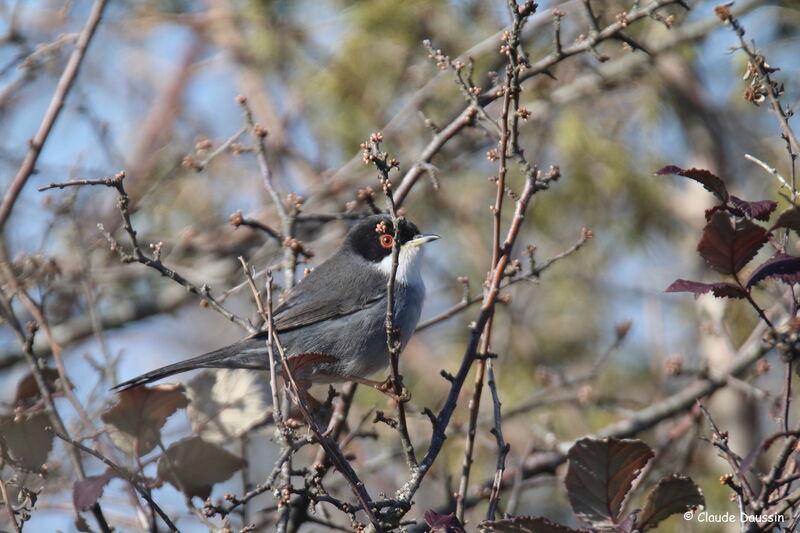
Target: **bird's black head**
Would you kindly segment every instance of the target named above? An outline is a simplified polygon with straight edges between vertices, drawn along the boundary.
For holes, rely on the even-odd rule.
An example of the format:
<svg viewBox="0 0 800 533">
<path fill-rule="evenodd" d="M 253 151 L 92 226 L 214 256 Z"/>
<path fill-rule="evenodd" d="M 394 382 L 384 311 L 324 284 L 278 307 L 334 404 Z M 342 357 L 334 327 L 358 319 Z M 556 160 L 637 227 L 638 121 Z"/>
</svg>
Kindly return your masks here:
<svg viewBox="0 0 800 533">
<path fill-rule="evenodd" d="M 358 222 L 349 232 L 343 245 L 349 248 L 357 254 L 369 261 L 378 263 L 391 254 L 395 231 L 390 215 L 373 215 Z M 404 218 L 399 218 L 399 245 L 401 246 L 421 236 L 417 226 Z"/>
</svg>

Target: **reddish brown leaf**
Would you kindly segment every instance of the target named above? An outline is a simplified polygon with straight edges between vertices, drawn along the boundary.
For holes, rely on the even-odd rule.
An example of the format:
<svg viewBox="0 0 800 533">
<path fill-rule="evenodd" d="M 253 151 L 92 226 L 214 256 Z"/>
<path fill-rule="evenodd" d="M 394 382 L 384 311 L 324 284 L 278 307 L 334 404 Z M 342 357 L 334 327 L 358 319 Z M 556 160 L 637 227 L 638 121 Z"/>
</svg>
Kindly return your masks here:
<svg viewBox="0 0 800 533">
<path fill-rule="evenodd" d="M 669 286 L 664 292 L 689 292 L 693 294 L 695 298 L 708 292 L 712 292 L 716 297 L 741 298 L 745 298 L 747 293 L 743 289 L 736 285 L 728 282 L 708 283 L 704 283 L 690 280 L 678 279 Z"/>
<path fill-rule="evenodd" d="M 479 524 L 479 530 L 483 533 L 589 533 L 589 530 L 581 529 L 574 529 L 538 516 L 521 516 L 491 521 L 484 521 Z"/>
<path fill-rule="evenodd" d="M 728 201 L 729 196 L 723 180 L 707 170 L 694 168 L 686 170 L 676 166 L 670 165 L 663 168 L 656 172 L 656 175 L 678 175 L 686 177 L 702 184 L 705 189 L 712 193 L 724 203 Z"/>
<path fill-rule="evenodd" d="M 113 470 L 109 469 L 103 474 L 95 476 L 89 476 L 82 480 L 75 481 L 73 488 L 73 504 L 76 511 L 81 512 L 86 511 L 94 505 L 102 496 L 105 487 L 110 480 L 117 476 Z"/>
<path fill-rule="evenodd" d="M 183 386 L 175 384 L 164 384 L 151 387 L 142 386 L 122 391 L 118 395 L 118 403 L 101 414 L 101 419 L 105 422 L 111 438 L 118 447 L 130 455 L 143 456 L 150 452 L 156 445 L 160 438 L 160 429 L 166 421 L 175 411 L 188 405 Z"/>
<path fill-rule="evenodd" d="M 170 483 L 190 497 L 197 496 L 204 499 L 210 495 L 213 485 L 227 480 L 237 471 L 245 465 L 245 461 L 216 444 L 206 441 L 199 437 L 188 437 L 170 445 L 159 460 L 157 470 L 159 479 Z"/>
<path fill-rule="evenodd" d="M 781 227 L 790 229 L 800 233 L 800 208 L 792 207 L 781 213 L 771 229 L 781 228 Z"/>
<path fill-rule="evenodd" d="M 584 438 L 575 443 L 568 453 L 568 470 L 565 481 L 569 500 L 576 515 L 594 528 L 613 528 L 621 522 L 620 514 L 623 504 L 632 484 L 642 469 L 653 456 L 652 450 L 644 443 L 638 440 L 600 439 Z"/>
<path fill-rule="evenodd" d="M 315 352 L 309 352 L 307 353 L 302 353 L 294 355 L 288 358 L 286 362 L 292 374 L 294 374 L 303 368 L 309 365 L 336 361 L 336 357 L 327 354 Z"/>
<path fill-rule="evenodd" d="M 39 471 L 42 465 L 46 463 L 54 438 L 54 434 L 46 429 L 50 424 L 50 419 L 43 410 L 31 415 L 10 415 L 0 417 L 0 449 L 21 467 L 28 470 Z"/>
<path fill-rule="evenodd" d="M 20 406 L 34 404 L 41 396 L 38 385 L 32 373 L 27 373 L 18 383 L 14 400 L 14 404 Z M 62 389 L 57 369 L 46 367 L 42 369 L 42 374 L 51 392 L 60 392 Z"/>
<path fill-rule="evenodd" d="M 424 514 L 424 519 L 426 523 L 431 529 L 431 531 L 443 531 L 447 533 L 466 533 L 465 529 L 457 517 L 452 513 L 445 515 L 440 514 L 432 510 L 427 510 Z"/>
<path fill-rule="evenodd" d="M 732 208 L 738 211 L 737 215 L 741 216 L 745 215 L 763 221 L 768 221 L 772 213 L 777 207 L 777 203 L 771 200 L 754 201 L 745 201 L 731 194 L 730 201 Z"/>
<path fill-rule="evenodd" d="M 728 216 L 720 212 L 716 212 L 703 230 L 703 235 L 697 247 L 699 253 L 713 269 L 723 274 L 733 275 L 749 262 L 768 239 L 768 233 L 766 229 L 748 219 L 741 220 L 734 226 Z"/>
<path fill-rule="evenodd" d="M 704 496 L 699 488 L 690 478 L 676 474 L 661 479 L 648 495 L 646 503 L 638 522 L 638 529 L 644 531 L 654 528 L 662 521 L 671 515 L 685 512 L 696 508 L 705 504 Z"/>
<path fill-rule="evenodd" d="M 800 257 L 796 257 L 781 253 L 780 252 L 756 268 L 751 274 L 747 281 L 748 288 L 767 278 L 777 279 L 789 285 L 800 283 Z"/>
</svg>

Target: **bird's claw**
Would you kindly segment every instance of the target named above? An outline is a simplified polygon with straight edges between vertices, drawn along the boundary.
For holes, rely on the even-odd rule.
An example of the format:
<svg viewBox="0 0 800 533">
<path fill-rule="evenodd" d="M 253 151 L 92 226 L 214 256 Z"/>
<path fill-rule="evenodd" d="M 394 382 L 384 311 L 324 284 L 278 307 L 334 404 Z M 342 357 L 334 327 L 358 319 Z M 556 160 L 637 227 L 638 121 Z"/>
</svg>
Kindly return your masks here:
<svg viewBox="0 0 800 533">
<path fill-rule="evenodd" d="M 393 399 L 398 403 L 405 403 L 411 401 L 411 395 L 407 387 L 400 380 L 400 392 L 398 395 L 395 391 L 394 381 L 390 377 L 376 386 L 375 388 Z"/>
</svg>

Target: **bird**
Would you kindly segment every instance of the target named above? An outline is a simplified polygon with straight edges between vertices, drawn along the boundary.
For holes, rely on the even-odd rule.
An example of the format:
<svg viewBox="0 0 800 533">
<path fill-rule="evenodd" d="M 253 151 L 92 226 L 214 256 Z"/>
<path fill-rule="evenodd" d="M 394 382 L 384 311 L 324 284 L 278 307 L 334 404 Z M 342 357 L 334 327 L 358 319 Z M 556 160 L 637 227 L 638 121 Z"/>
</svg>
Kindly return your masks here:
<svg viewBox="0 0 800 533">
<path fill-rule="evenodd" d="M 391 274 L 395 230 L 392 217 L 384 213 L 363 218 L 351 228 L 341 245 L 331 257 L 312 270 L 288 292 L 273 313 L 273 331 L 284 350 L 287 365 L 299 387 L 306 391 L 313 383 L 332 383 L 353 381 L 377 388 L 387 394 L 392 395 L 388 380 L 376 381 L 367 377 L 387 368 L 390 360 L 385 322 L 388 296 L 388 281 Z M 395 294 L 394 325 L 399 331 L 400 350 L 406 346 L 419 320 L 425 295 L 425 285 L 421 274 L 422 244 L 438 239 L 438 235 L 421 233 L 415 224 L 403 217 L 399 217 L 397 236 L 399 251 L 394 290 Z M 258 332 L 232 344 L 192 358 L 156 369 L 116 385 L 113 389 L 122 391 L 191 370 L 206 368 L 269 370 L 268 329 L 263 328 Z"/>
</svg>

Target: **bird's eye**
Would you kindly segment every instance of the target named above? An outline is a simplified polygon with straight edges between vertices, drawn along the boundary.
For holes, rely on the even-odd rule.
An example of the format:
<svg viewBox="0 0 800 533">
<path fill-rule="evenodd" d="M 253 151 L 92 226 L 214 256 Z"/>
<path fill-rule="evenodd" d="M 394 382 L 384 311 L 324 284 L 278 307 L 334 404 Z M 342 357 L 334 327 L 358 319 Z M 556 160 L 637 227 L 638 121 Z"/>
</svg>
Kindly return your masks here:
<svg viewBox="0 0 800 533">
<path fill-rule="evenodd" d="M 393 236 L 389 234 L 382 234 L 379 238 L 380 245 L 384 248 L 388 249 L 392 248 L 394 240 Z"/>
</svg>

